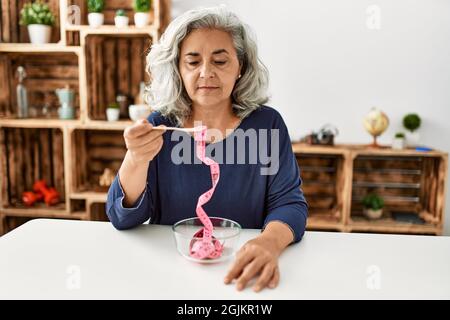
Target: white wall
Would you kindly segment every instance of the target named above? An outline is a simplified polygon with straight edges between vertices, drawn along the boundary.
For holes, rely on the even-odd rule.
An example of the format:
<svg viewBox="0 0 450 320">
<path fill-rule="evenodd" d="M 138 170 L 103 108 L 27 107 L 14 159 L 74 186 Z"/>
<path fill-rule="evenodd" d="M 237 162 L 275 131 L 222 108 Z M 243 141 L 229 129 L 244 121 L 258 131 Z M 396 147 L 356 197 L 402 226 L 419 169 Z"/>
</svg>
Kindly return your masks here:
<svg viewBox="0 0 450 320">
<path fill-rule="evenodd" d="M 285 119 L 293 139 L 297 139 L 327 123 L 334 123 L 339 129 L 338 143 L 370 143 L 371 139 L 362 126 L 362 119 L 372 106 L 377 106 L 387 113 L 391 122 L 389 129 L 380 139 L 380 143 L 389 143 L 396 131 L 401 130 L 401 121 L 403 114 L 416 111 L 423 118 L 423 125 L 420 131 L 422 143 L 448 152 L 450 148 L 450 38 L 450 0 L 308 0 L 227 0 L 172 0 L 173 16 L 198 6 L 211 6 L 223 3 L 253 27 L 258 37 L 260 56 L 269 69 L 271 77 L 271 90 L 272 98 L 269 104 L 279 110 Z M 369 29 L 366 24 L 369 15 L 366 11 L 371 4 L 380 7 L 380 30 Z M 445 234 L 450 236 L 450 186 L 447 195 Z"/>
</svg>

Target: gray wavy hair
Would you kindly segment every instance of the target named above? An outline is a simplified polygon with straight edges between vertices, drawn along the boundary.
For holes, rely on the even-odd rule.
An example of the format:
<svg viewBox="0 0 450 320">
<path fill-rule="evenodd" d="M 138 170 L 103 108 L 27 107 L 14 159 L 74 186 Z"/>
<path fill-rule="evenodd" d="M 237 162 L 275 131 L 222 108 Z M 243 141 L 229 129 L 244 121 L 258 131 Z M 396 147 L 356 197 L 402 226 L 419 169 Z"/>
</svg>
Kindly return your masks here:
<svg viewBox="0 0 450 320">
<path fill-rule="evenodd" d="M 231 35 L 240 65 L 242 66 L 241 77 L 236 83 L 231 95 L 234 114 L 242 119 L 268 101 L 268 70 L 258 57 L 256 39 L 249 26 L 245 24 L 234 14 L 222 6 L 206 8 L 190 10 L 179 16 L 171 22 L 158 43 L 153 44 L 149 53 L 146 58 L 146 71 L 150 74 L 151 82 L 146 88 L 144 98 L 147 103 L 180 126 L 190 116 L 192 101 L 188 95 L 178 69 L 179 53 L 182 41 L 192 30 L 205 28 L 222 30 L 227 32 Z"/>
</svg>

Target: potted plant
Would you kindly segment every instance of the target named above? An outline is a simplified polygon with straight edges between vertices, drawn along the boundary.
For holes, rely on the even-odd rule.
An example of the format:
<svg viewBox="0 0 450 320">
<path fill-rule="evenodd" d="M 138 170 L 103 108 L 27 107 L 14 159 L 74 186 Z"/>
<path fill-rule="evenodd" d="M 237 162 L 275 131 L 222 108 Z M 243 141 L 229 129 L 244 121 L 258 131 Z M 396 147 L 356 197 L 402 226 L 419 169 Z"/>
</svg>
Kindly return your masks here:
<svg viewBox="0 0 450 320">
<path fill-rule="evenodd" d="M 110 121 L 115 121 L 119 120 L 120 111 L 120 107 L 118 103 L 114 102 L 109 104 L 106 110 L 107 120 Z"/>
<path fill-rule="evenodd" d="M 135 12 L 134 17 L 134 22 L 136 26 L 136 27 L 141 28 L 146 26 L 149 22 L 150 18 L 149 14 L 151 6 L 151 0 L 134 0 L 134 8 Z"/>
<path fill-rule="evenodd" d="M 102 0 L 88 0 L 87 2 L 89 15 L 88 13 L 88 22 L 91 27 L 96 28 L 100 27 L 104 22 L 104 15 L 102 12 L 104 8 L 104 1 Z"/>
<path fill-rule="evenodd" d="M 124 10 L 122 9 L 120 9 L 116 11 L 115 19 L 114 17 L 116 27 L 121 28 L 128 26 L 129 19 Z"/>
<path fill-rule="evenodd" d="M 402 132 L 397 132 L 395 135 L 392 145 L 392 148 L 395 149 L 400 150 L 405 148 L 405 134 Z"/>
<path fill-rule="evenodd" d="M 368 194 L 363 198 L 362 202 L 364 207 L 364 211 L 363 211 L 365 216 L 370 219 L 377 219 L 381 218 L 382 214 L 383 214 L 384 200 L 379 196 L 375 194 Z"/>
<path fill-rule="evenodd" d="M 26 25 L 29 33 L 31 43 L 36 44 L 42 44 L 50 42 L 51 34 L 51 28 L 55 22 L 55 18 L 53 14 L 50 10 L 48 5 L 40 0 L 36 0 L 34 3 L 29 2 L 24 5 L 20 12 L 21 17 L 20 20 L 20 25 Z"/>
<path fill-rule="evenodd" d="M 409 146 L 413 146 L 414 147 L 418 145 L 420 136 L 419 137 L 419 132 L 416 130 L 420 127 L 421 123 L 421 119 L 418 114 L 413 113 L 409 114 L 408 114 L 404 117 L 403 122 L 404 127 L 408 130 L 406 139 Z"/>
</svg>

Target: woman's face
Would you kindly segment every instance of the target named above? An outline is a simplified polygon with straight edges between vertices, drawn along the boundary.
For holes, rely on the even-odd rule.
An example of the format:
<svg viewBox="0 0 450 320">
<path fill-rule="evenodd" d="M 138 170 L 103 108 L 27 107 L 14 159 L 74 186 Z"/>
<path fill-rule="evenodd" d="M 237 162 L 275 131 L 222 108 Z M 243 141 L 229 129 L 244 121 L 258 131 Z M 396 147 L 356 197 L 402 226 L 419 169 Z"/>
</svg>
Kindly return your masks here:
<svg viewBox="0 0 450 320">
<path fill-rule="evenodd" d="M 179 68 L 184 85 L 189 96 L 195 105 L 206 106 L 211 106 L 219 104 L 226 101 L 230 101 L 232 91 L 240 73 L 240 67 L 235 48 L 230 34 L 224 31 L 215 29 L 196 29 L 189 34 L 182 42 L 180 51 Z"/>
</svg>

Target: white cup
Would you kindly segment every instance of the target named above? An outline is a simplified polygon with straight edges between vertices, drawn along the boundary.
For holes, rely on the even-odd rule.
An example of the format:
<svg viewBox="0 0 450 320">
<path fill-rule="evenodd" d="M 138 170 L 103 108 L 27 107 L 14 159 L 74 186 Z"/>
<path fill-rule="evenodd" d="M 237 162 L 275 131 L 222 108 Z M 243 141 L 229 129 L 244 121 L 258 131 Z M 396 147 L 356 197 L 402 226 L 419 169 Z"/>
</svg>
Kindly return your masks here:
<svg viewBox="0 0 450 320">
<path fill-rule="evenodd" d="M 151 107 L 145 104 L 138 104 L 136 105 L 130 105 L 129 108 L 129 115 L 131 120 L 136 121 L 140 120 L 141 119 L 145 119 L 150 115 L 152 111 Z"/>
</svg>

